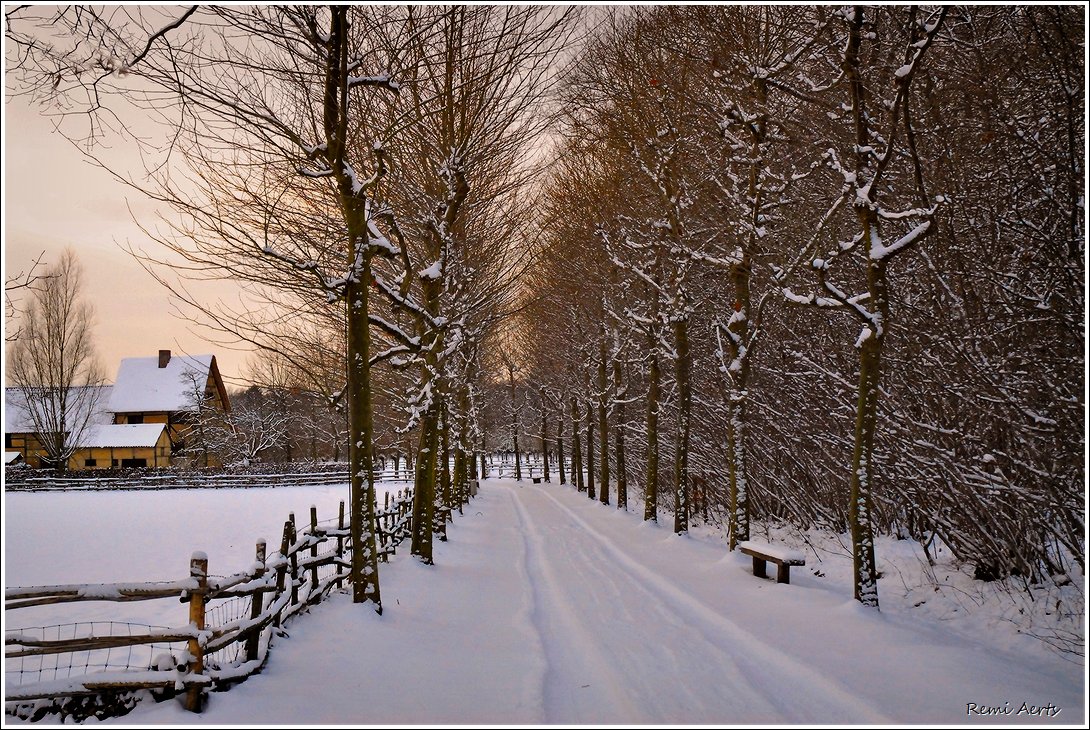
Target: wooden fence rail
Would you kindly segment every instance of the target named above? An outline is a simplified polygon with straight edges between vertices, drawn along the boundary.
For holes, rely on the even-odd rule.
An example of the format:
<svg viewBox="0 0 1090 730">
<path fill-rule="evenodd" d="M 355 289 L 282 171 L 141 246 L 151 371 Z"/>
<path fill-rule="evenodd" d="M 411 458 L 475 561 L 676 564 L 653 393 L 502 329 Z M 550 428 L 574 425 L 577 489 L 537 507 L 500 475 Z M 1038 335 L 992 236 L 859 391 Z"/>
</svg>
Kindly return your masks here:
<svg viewBox="0 0 1090 730">
<path fill-rule="evenodd" d="M 342 501 L 335 526 L 320 524 L 312 506 L 308 524 L 299 531 L 293 513 L 285 523 L 280 550 L 268 556 L 265 541 L 257 542 L 253 568 L 225 577 L 209 576 L 207 556 L 198 552 L 191 557 L 189 578 L 165 583 L 125 583 L 90 585 L 63 585 L 5 589 L 5 610 L 48 604 L 85 601 L 131 601 L 174 598 L 189 604 L 188 624 L 182 627 L 149 629 L 132 635 L 78 635 L 61 639 L 42 639 L 18 629 L 5 632 L 5 657 L 10 668 L 12 659 L 146 645 L 169 646 L 170 651 L 158 655 L 149 665 L 87 674 L 80 676 L 4 687 L 7 710 L 19 715 L 18 704 L 45 698 L 55 699 L 150 689 L 169 696 L 183 694 L 186 708 L 199 713 L 207 689 L 222 689 L 260 671 L 267 660 L 271 639 L 283 623 L 305 607 L 322 601 L 333 588 L 343 587 L 350 570 L 350 536 Z M 376 511 L 376 534 L 379 553 L 384 562 L 412 532 L 412 490 L 407 488 L 393 496 L 387 493 L 384 506 Z M 243 598 L 233 616 L 215 625 L 206 625 L 211 603 Z M 435 517 L 437 521 L 451 519 L 448 509 Z"/>
<path fill-rule="evenodd" d="M 261 488 L 287 486 L 317 486 L 347 484 L 350 480 L 348 470 L 338 471 L 331 470 L 326 472 L 301 473 L 209 474 L 180 472 L 160 474 L 153 471 L 115 476 L 63 476 L 53 473 L 22 475 L 7 481 L 7 488 L 17 491 L 124 490 L 154 490 L 200 488 Z M 374 477 L 375 482 L 408 482 L 412 477 L 408 474 L 396 476 L 389 472 L 376 471 Z"/>
</svg>

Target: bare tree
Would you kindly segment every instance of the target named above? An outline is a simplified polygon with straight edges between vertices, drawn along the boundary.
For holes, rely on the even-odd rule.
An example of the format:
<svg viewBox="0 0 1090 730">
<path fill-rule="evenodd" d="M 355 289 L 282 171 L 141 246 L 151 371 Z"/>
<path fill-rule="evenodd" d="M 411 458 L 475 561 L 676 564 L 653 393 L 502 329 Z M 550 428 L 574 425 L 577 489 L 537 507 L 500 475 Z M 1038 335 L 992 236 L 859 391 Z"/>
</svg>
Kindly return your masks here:
<svg viewBox="0 0 1090 730">
<path fill-rule="evenodd" d="M 148 162 L 148 181 L 136 183 L 122 170 L 113 174 L 178 212 L 188 230 L 173 231 L 192 245 L 178 248 L 189 272 L 244 281 L 254 290 L 294 292 L 297 310 L 316 300 L 345 311 L 346 387 L 341 391 L 349 412 L 351 479 L 352 582 L 355 602 L 371 601 L 381 613 L 374 520 L 371 322 L 369 298 L 373 258 L 397 252 L 375 227 L 382 208 L 375 204 L 376 189 L 387 171 L 386 131 L 370 128 L 362 100 L 369 95 L 398 92 L 396 61 L 367 42 L 385 21 L 380 10 L 342 7 L 190 7 L 179 12 L 169 9 L 20 8 L 8 12 L 6 33 L 18 92 L 52 100 L 60 113 L 75 113 L 87 120 L 90 144 L 118 120 L 118 110 L 135 107 L 162 124 L 170 137 L 165 156 Z"/>
<path fill-rule="evenodd" d="M 100 396 L 104 375 L 96 356 L 92 339 L 94 317 L 93 308 L 82 298 L 82 269 L 73 250 L 69 248 L 64 251 L 59 261 L 47 269 L 43 278 L 31 286 L 31 297 L 23 322 L 20 336 L 11 346 L 9 353 L 9 376 L 25 402 L 27 419 L 32 424 L 49 463 L 59 470 L 64 470 L 92 419 Z"/>
<path fill-rule="evenodd" d="M 17 316 L 22 313 L 19 296 L 43 278 L 41 274 L 37 273 L 44 257 L 44 251 L 34 261 L 27 270 L 5 277 L 5 341 L 12 342 L 19 338 L 20 328 L 14 324 Z"/>
<path fill-rule="evenodd" d="M 232 397 L 233 410 L 222 418 L 220 426 L 212 430 L 215 442 L 227 461 L 234 461 L 248 464 L 260 458 L 265 453 L 284 444 L 293 421 L 293 415 L 281 405 L 280 393 L 274 390 L 265 390 L 255 385 L 248 388 Z"/>
</svg>

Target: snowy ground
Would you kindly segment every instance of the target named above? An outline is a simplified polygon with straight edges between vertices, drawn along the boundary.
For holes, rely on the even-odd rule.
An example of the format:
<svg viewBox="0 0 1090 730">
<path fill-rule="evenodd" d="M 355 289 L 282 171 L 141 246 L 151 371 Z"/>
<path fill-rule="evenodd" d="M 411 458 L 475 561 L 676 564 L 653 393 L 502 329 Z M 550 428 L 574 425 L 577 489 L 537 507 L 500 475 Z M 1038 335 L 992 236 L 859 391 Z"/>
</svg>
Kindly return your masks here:
<svg viewBox="0 0 1090 730">
<path fill-rule="evenodd" d="M 336 520 L 339 502 L 348 500 L 348 485 L 338 486 L 281 487 L 257 489 L 194 489 L 50 492 L 9 492 L 4 495 L 3 579 L 5 587 L 93 583 L 170 581 L 187 577 L 190 557 L 195 550 L 207 553 L 211 575 L 228 575 L 245 569 L 254 562 L 256 540 L 265 538 L 269 555 L 279 549 L 284 523 L 293 511 L 299 524 L 308 524 L 310 506 L 316 506 L 319 522 Z M 176 601 L 159 600 L 130 603 L 89 602 L 38 607 L 5 612 L 5 628 L 50 625 L 66 621 L 121 620 L 168 626 L 187 624 L 187 608 Z M 380 501 L 387 489 L 397 490 L 405 484 L 377 483 Z"/>
<path fill-rule="evenodd" d="M 561 486 L 485 481 L 480 495 L 450 529 L 450 542 L 436 546 L 437 566 L 425 567 L 401 553 L 381 572 L 385 614 L 380 617 L 339 595 L 292 622 L 289 637 L 277 641 L 265 672 L 226 693 L 214 693 L 204 715 L 185 714 L 176 703 L 144 704 L 121 723 L 257 724 L 700 723 L 879 723 L 1038 723 L 1045 719 L 1019 713 L 1023 704 L 1060 709 L 1051 722 L 1081 724 L 1084 714 L 1084 666 L 1048 650 L 1039 641 L 974 630 L 972 615 L 940 622 L 924 610 L 904 610 L 893 569 L 880 586 L 890 598 L 881 614 L 854 603 L 844 558 L 831 554 L 793 571 L 791 586 L 754 578 L 746 556 L 726 554 L 722 540 L 709 534 L 678 537 Z M 232 566 L 252 561 L 252 540 L 235 546 L 239 534 L 273 535 L 289 508 L 300 514 L 315 502 L 321 515 L 332 515 L 342 494 L 314 495 L 277 490 L 245 490 L 232 509 L 219 501 L 237 499 L 229 494 L 160 493 L 144 497 L 184 500 L 156 505 L 163 518 L 149 543 L 129 533 L 134 550 L 117 553 L 114 569 L 86 575 L 66 538 L 86 530 L 89 517 L 108 507 L 101 531 L 118 522 L 123 492 L 73 510 L 61 507 L 69 495 L 8 495 L 5 584 L 178 577 L 172 572 L 150 577 L 157 547 L 190 534 L 179 519 L 200 495 L 207 523 L 236 521 L 220 538 L 171 544 L 169 556 L 199 547 Z M 1007 709 L 1011 714 L 992 718 L 968 715 L 969 704 Z M 148 522 L 150 513 L 134 505 L 128 519 L 134 526 Z M 55 561 L 62 564 L 43 581 L 41 571 Z M 57 545 L 44 548 L 29 541 L 46 537 Z M 238 531 L 240 515 L 253 529 Z"/>
</svg>

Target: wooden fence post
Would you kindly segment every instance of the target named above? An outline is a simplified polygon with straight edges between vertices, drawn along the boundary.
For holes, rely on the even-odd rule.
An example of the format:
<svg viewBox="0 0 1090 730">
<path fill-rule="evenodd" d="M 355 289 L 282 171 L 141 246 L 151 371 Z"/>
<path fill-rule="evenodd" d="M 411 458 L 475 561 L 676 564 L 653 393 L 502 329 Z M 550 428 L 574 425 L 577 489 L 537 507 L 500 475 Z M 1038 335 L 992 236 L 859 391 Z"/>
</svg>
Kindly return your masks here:
<svg viewBox="0 0 1090 730">
<path fill-rule="evenodd" d="M 246 645 L 246 654 L 248 662 L 257 659 L 261 631 L 260 625 L 255 625 L 250 631 Z M 255 573 L 255 578 L 261 578 L 265 575 L 266 542 L 263 538 L 256 543 L 256 562 L 259 564 Z M 260 590 L 255 590 L 252 595 L 250 617 L 252 621 L 256 621 L 261 614 L 264 593 Z"/>
<path fill-rule="evenodd" d="M 375 521 L 378 540 L 378 548 L 382 562 L 388 562 L 388 555 L 387 548 L 391 540 L 390 527 L 390 514 L 391 496 L 390 492 L 386 492 L 384 498 L 384 506 L 382 512 Z"/>
<path fill-rule="evenodd" d="M 191 625 L 199 632 L 205 630 L 205 600 L 207 592 L 208 560 L 205 553 L 199 551 L 192 554 L 190 565 L 190 576 L 197 581 L 198 588 L 190 593 L 189 617 Z M 189 640 L 188 649 L 191 656 L 189 674 L 199 676 L 203 674 L 203 649 L 200 638 L 194 637 Z M 204 685 L 191 682 L 187 688 L 185 706 L 188 711 L 198 713 L 201 709 Z"/>
<path fill-rule="evenodd" d="M 343 500 L 339 503 L 338 530 L 339 533 L 343 532 L 345 525 L 345 504 Z M 344 549 L 344 539 L 342 535 L 338 534 L 336 545 L 336 552 L 338 561 L 343 557 Z M 336 583 L 338 590 L 342 588 L 343 584 L 342 574 L 340 565 L 336 563 L 335 567 L 338 575 Z"/>
<path fill-rule="evenodd" d="M 276 590 L 273 601 L 278 600 L 285 590 L 285 577 L 287 569 L 286 561 L 288 552 L 290 546 L 291 522 L 286 520 L 284 527 L 280 553 L 283 559 L 281 563 L 277 568 L 277 573 Z M 282 621 L 282 614 L 283 610 L 282 608 L 276 612 L 275 626 L 280 628 Z"/>
<path fill-rule="evenodd" d="M 291 587 L 291 605 L 298 604 L 298 551 L 293 549 L 298 538 L 296 528 L 294 517 L 294 513 L 290 513 L 289 517 L 290 535 L 289 550 L 290 554 L 289 558 Z"/>
<path fill-rule="evenodd" d="M 310 569 L 311 577 L 311 586 L 312 594 L 310 602 L 315 602 L 318 586 L 318 567 L 316 563 L 316 559 L 318 555 L 317 536 L 317 516 L 316 505 L 310 506 L 310 531 L 312 542 L 310 550 L 310 555 L 312 559 L 312 564 Z"/>
</svg>

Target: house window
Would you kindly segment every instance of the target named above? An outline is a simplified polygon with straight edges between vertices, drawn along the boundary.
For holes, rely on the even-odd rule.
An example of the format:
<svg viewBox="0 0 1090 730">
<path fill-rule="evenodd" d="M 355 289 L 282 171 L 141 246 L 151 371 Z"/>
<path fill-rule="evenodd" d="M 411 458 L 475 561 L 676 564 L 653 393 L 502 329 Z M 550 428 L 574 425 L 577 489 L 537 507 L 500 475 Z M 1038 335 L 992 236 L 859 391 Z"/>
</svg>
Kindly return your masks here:
<svg viewBox="0 0 1090 730">
<path fill-rule="evenodd" d="M 119 463 L 117 459 L 113 459 L 112 462 L 112 466 L 116 468 L 117 466 L 118 468 Z"/>
<path fill-rule="evenodd" d="M 144 415 L 140 414 L 141 415 L 128 415 L 128 424 L 144 424 Z"/>
<path fill-rule="evenodd" d="M 5 449 L 9 449 L 13 448 L 13 438 L 12 434 L 5 434 Z"/>
<path fill-rule="evenodd" d="M 97 460 L 93 458 L 86 458 L 85 461 L 85 467 L 97 467 Z"/>
<path fill-rule="evenodd" d="M 121 468 L 146 468 L 147 464 L 147 458 L 129 458 L 121 460 Z"/>
</svg>

